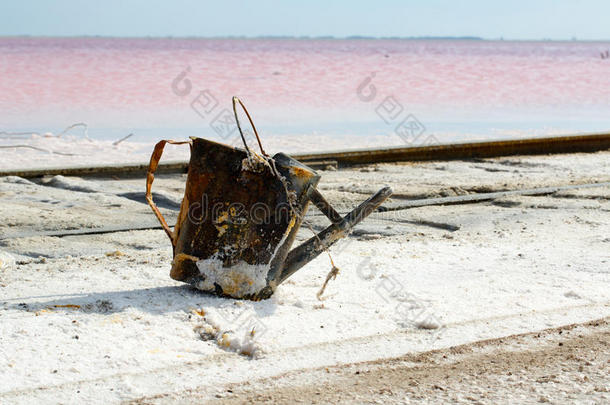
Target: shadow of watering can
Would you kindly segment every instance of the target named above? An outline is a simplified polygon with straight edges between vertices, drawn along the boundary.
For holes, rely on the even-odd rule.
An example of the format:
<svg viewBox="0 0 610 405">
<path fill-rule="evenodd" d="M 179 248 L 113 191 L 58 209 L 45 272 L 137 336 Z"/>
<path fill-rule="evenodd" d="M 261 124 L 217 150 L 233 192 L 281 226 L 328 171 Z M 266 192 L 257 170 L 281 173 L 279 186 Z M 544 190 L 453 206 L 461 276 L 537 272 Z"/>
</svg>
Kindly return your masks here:
<svg viewBox="0 0 610 405">
<path fill-rule="evenodd" d="M 320 177 L 314 170 L 285 154 L 278 153 L 271 157 L 264 152 L 250 116 L 240 100 L 233 98 L 233 107 L 237 124 L 246 149 L 241 149 L 199 138 L 184 142 L 160 141 L 155 147 L 151 157 L 146 186 L 146 199 L 173 244 L 173 259 L 170 278 L 191 284 L 199 289 L 223 296 L 256 300 L 269 298 L 280 284 L 342 237 L 386 200 L 393 193 L 389 187 L 383 188 L 343 217 L 326 201 L 316 188 Z M 171 230 L 152 199 L 151 188 L 159 161 L 166 143 L 179 144 L 189 143 L 191 150 L 185 193 L 175 227 Z M 308 207 L 310 201 L 331 220 L 331 225 L 296 248 L 290 250 Z M 237 117 L 236 102 L 244 108 L 256 135 L 262 155 L 252 152 L 247 146 Z"/>
</svg>

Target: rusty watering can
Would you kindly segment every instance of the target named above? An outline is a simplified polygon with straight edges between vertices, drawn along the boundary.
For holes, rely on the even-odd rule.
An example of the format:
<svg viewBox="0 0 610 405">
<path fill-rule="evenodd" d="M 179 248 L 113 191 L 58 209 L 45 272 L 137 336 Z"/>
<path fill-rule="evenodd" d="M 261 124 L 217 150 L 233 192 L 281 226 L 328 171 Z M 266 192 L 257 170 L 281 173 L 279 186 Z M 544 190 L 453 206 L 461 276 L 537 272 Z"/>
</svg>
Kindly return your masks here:
<svg viewBox="0 0 610 405">
<path fill-rule="evenodd" d="M 233 97 L 233 107 L 237 125 L 246 149 L 241 149 L 195 137 L 183 142 L 163 140 L 156 144 L 151 158 L 147 177 L 146 196 L 148 202 L 171 241 L 173 248 L 173 259 L 170 277 L 193 285 L 199 289 L 223 296 L 244 299 L 258 300 L 270 297 L 278 285 L 345 235 L 392 194 L 391 188 L 383 188 L 344 217 L 337 213 L 316 189 L 320 177 L 314 170 L 285 154 L 278 153 L 271 157 L 265 153 L 251 118 L 241 101 Z M 190 145 L 191 153 L 185 191 L 176 225 L 172 231 L 152 199 L 151 188 L 159 161 L 166 143 Z M 290 250 L 308 207 L 310 201 L 331 220 L 331 225 L 296 248 Z M 237 116 L 236 103 L 241 105 L 249 119 L 259 144 L 262 155 L 253 152 L 247 145 Z"/>
</svg>

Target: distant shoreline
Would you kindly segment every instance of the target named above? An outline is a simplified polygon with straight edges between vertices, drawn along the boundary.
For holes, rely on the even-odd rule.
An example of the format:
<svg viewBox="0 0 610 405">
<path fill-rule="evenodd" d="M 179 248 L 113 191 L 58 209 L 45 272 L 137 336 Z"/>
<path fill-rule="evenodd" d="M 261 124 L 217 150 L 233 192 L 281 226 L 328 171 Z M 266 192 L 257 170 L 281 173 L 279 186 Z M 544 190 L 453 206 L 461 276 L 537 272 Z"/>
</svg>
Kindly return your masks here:
<svg viewBox="0 0 610 405">
<path fill-rule="evenodd" d="M 319 40 L 342 41 L 367 40 L 385 40 L 408 41 L 466 41 L 499 42 L 568 42 L 573 43 L 610 42 L 610 39 L 525 39 L 497 38 L 486 38 L 474 36 L 430 36 L 400 37 L 348 36 L 344 37 L 324 36 L 218 36 L 115 36 L 93 35 L 73 36 L 75 35 L 57 36 L 15 35 L 0 35 L 0 39 L 18 39 L 22 38 L 35 39 L 121 39 L 144 40 L 157 40 L 161 39 L 166 40 Z"/>
</svg>

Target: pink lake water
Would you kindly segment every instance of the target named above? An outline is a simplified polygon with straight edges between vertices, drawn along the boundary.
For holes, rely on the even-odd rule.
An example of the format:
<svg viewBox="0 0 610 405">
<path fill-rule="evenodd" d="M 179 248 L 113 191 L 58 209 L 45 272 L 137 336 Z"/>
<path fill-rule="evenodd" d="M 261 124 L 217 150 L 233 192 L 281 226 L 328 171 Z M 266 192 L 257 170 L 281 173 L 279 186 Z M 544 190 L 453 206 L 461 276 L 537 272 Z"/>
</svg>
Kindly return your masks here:
<svg viewBox="0 0 610 405">
<path fill-rule="evenodd" d="M 395 145 L 406 139 L 395 134 L 401 123 L 417 122 L 424 134 L 433 134 L 440 142 L 610 130 L 610 60 L 599 55 L 610 48 L 609 42 L 530 42 L 431 40 L 316 40 L 294 39 L 200 39 L 0 38 L 0 131 L 58 132 L 72 123 L 86 122 L 92 139 L 114 139 L 131 132 L 133 141 L 151 141 L 161 138 L 182 138 L 190 135 L 213 137 L 223 134 L 218 124 L 230 107 L 232 95 L 237 95 L 245 102 L 261 133 L 273 139 L 304 139 L 310 150 L 342 147 Z"/>
</svg>

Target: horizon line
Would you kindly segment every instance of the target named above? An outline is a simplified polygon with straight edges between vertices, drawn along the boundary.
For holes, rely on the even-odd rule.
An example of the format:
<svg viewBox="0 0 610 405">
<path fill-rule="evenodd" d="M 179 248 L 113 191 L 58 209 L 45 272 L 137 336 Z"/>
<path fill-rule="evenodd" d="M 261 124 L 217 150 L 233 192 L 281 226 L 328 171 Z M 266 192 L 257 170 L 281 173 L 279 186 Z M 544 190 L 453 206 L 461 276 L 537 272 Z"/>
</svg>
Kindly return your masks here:
<svg viewBox="0 0 610 405">
<path fill-rule="evenodd" d="M 487 38 L 483 37 L 466 35 L 462 36 L 372 36 L 360 35 L 338 36 L 325 35 L 313 36 L 301 35 L 303 36 L 289 35 L 259 35 L 255 36 L 241 35 L 211 36 L 175 36 L 171 35 L 163 36 L 126 36 L 104 35 L 32 35 L 28 34 L 8 35 L 4 35 L 0 34 L 0 38 L 39 38 L 60 39 L 83 38 L 116 39 L 211 39 L 215 40 L 226 39 L 248 40 L 265 39 L 276 39 L 280 40 L 285 39 L 310 40 L 432 40 L 451 40 L 474 41 L 539 42 L 610 42 L 610 39 L 579 39 L 575 37 L 568 39 L 541 38 L 535 39 L 531 38 L 527 39 L 516 39 L 500 37 L 498 38 Z"/>
</svg>

